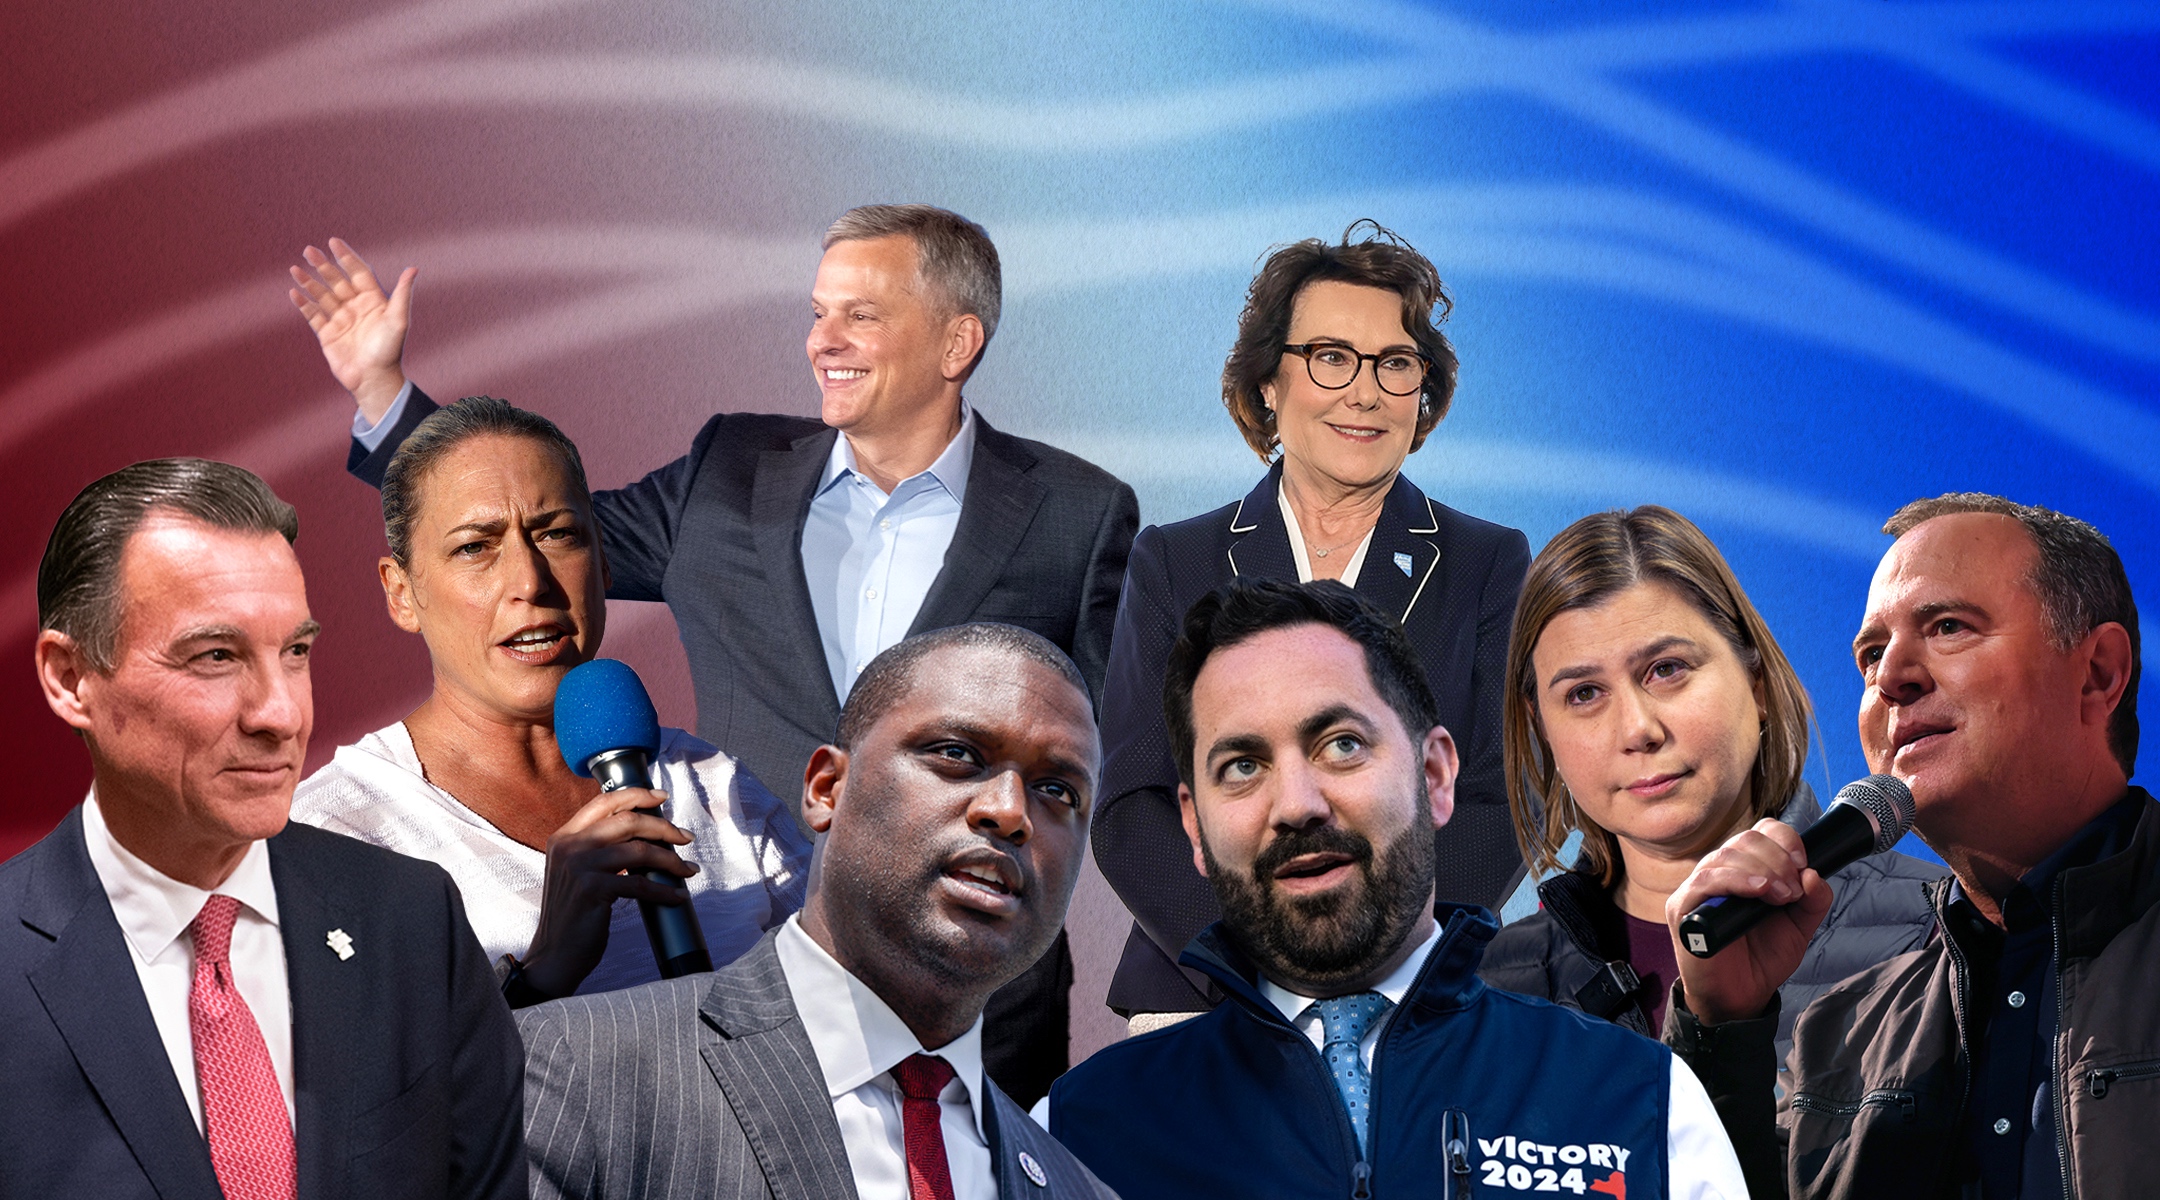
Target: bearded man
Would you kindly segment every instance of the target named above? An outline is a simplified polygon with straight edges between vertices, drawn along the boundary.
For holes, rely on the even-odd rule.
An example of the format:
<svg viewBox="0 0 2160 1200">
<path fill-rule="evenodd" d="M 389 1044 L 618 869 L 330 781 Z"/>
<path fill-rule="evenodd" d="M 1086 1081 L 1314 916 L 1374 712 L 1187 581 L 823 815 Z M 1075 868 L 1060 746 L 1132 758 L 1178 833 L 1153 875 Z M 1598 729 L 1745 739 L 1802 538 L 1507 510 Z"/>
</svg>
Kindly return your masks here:
<svg viewBox="0 0 2160 1200">
<path fill-rule="evenodd" d="M 1483 907 L 1435 902 L 1433 831 L 1451 817 L 1458 757 L 1412 649 L 1397 625 L 1340 584 L 1232 583 L 1193 606 L 1169 660 L 1164 694 L 1185 829 L 1224 914 L 1184 952 L 1183 963 L 1216 979 L 1230 999 L 1208 1014 L 1101 1050 L 1052 1089 L 1051 1131 L 1125 1200 L 1186 1195 L 1369 1196 L 1557 1191 L 1618 1197 L 1745 1197 L 1737 1160 L 1700 1083 L 1662 1047 L 1613 1025 L 1481 983 L 1476 967 L 1498 924 Z"/>
</svg>

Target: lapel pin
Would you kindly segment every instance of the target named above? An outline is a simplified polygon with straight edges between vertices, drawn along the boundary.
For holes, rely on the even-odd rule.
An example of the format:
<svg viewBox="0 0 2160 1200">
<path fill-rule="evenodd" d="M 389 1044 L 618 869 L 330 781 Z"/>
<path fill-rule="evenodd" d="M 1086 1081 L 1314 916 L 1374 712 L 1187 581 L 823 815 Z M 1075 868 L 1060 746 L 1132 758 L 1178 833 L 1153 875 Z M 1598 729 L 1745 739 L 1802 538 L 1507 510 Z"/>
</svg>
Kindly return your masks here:
<svg viewBox="0 0 2160 1200">
<path fill-rule="evenodd" d="M 1018 1160 L 1023 1172 L 1033 1185 L 1046 1188 L 1048 1182 L 1045 1170 L 1032 1154 L 1023 1150 L 1018 1153 Z"/>
<path fill-rule="evenodd" d="M 326 939 L 326 945 L 335 952 L 341 961 L 350 959 L 355 953 L 353 939 L 340 928 L 329 930 Z"/>
<path fill-rule="evenodd" d="M 1410 577 L 1413 573 L 1413 559 L 1408 553 L 1398 552 L 1393 555 L 1393 561 L 1405 576 Z"/>
</svg>

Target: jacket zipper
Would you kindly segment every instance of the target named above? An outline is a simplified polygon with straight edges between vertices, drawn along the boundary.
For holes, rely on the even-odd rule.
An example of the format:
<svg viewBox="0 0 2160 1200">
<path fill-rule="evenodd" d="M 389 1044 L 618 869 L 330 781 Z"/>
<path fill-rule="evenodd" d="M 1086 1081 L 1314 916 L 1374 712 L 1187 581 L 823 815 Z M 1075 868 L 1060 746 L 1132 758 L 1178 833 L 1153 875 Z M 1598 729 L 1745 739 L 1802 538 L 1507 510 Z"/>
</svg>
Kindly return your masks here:
<svg viewBox="0 0 2160 1200">
<path fill-rule="evenodd" d="M 1464 1110 L 1451 1108 L 1443 1112 L 1442 1145 L 1445 1172 L 1445 1200 L 1470 1200 L 1473 1194 L 1472 1165 L 1468 1151 L 1471 1141 L 1467 1114 Z"/>
<path fill-rule="evenodd" d="M 1796 1093 L 1792 1100 L 1792 1108 L 1820 1115 L 1851 1118 L 1869 1106 L 1897 1106 L 1904 1121 L 1910 1122 L 1916 1118 L 1916 1099 L 1913 1091 L 1906 1089 L 1875 1089 L 1864 1094 L 1859 1101 L 1850 1103 L 1834 1102 L 1809 1093 Z"/>
<path fill-rule="evenodd" d="M 1953 966 L 1953 1011 L 1960 1051 L 1966 1054 L 1966 1063 L 1960 1073 L 1960 1098 L 1955 1111 L 1962 1120 L 1969 1104 L 1971 1088 L 1971 1045 L 1967 1022 L 1967 1014 L 1971 1001 L 1967 991 L 1970 980 L 1970 966 L 1952 932 L 1946 910 L 1949 885 L 1946 881 L 1938 888 L 1934 905 L 1945 944 Z"/>
<path fill-rule="evenodd" d="M 2067 1112 L 2066 1075 L 2060 1052 L 2066 1026 L 2067 999 L 2062 978 L 2061 915 L 2064 880 L 2059 876 L 2053 881 L 2050 911 L 2052 961 L 2049 968 L 2054 972 L 2057 1004 L 2057 1022 L 2048 1045 L 2051 1087 L 2057 1143 L 2056 1150 L 2064 1200 L 2076 1200 L 2077 1189 L 2069 1161 L 2069 1134 Z"/>
<path fill-rule="evenodd" d="M 2114 1081 L 2123 1080 L 2133 1081 L 2160 1076 L 2160 1059 L 2095 1070 L 2088 1077 L 2088 1089 L 2090 1096 L 2096 1099 L 2106 1097 Z"/>
</svg>

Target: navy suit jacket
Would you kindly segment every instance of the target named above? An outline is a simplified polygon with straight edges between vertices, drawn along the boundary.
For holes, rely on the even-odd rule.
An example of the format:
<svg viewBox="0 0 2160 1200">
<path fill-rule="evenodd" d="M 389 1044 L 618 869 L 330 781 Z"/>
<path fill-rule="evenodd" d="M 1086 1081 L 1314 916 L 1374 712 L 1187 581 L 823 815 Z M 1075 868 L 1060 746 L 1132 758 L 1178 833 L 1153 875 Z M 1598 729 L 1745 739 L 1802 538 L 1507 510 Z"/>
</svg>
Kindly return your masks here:
<svg viewBox="0 0 2160 1200">
<path fill-rule="evenodd" d="M 268 843 L 287 964 L 292 1023 L 298 1196 L 305 1200 L 465 1197 L 511 1200 L 527 1196 L 521 1121 L 522 1057 L 516 1031 L 453 885 L 440 868 L 295 822 Z M 117 920 L 87 854 L 79 806 L 47 838 L 0 866 L 0 1180 L 0 1200 L 97 1197 L 101 1200 L 221 1200 L 206 1142 L 191 1118 Z M 333 927 L 351 936 L 353 955 L 341 960 L 325 940 Z"/>
<path fill-rule="evenodd" d="M 1178 779 L 1165 725 L 1162 694 L 1168 654 L 1191 604 L 1234 577 L 1295 582 L 1297 569 L 1277 498 L 1282 465 L 1278 462 L 1243 501 L 1185 521 L 1144 530 L 1134 544 L 1117 618 L 1103 702 L 1104 776 L 1091 839 L 1098 865 L 1137 919 L 1109 995 L 1110 1006 L 1127 1011 L 1191 1011 L 1210 1007 L 1215 991 L 1204 977 L 1172 965 L 1185 944 L 1220 916 L 1210 884 L 1195 871 L 1177 803 Z M 1454 736 L 1461 758 L 1454 817 L 1437 835 L 1439 899 L 1496 907 L 1522 877 L 1500 767 L 1501 692 L 1513 612 L 1530 557 L 1522 532 L 1468 516 L 1428 498 L 1400 475 L 1387 496 L 1354 591 L 1400 622 L 1425 669 L 1442 724 Z"/>
<path fill-rule="evenodd" d="M 627 487 L 593 495 L 611 578 L 610 599 L 667 602 L 677 622 L 696 692 L 699 736 L 732 754 L 783 796 L 799 785 L 811 752 L 835 735 L 841 705 L 828 672 L 801 558 L 801 540 L 814 490 L 839 434 L 815 419 L 745 412 L 713 416 L 695 438 L 689 453 Z M 945 560 L 909 631 L 917 632 L 976 621 L 1008 622 L 1039 633 L 1069 653 L 1100 697 L 1120 587 L 1139 514 L 1133 491 L 1114 476 L 1064 451 L 997 431 L 977 411 L 975 451 L 961 515 Z M 348 468 L 378 488 L 391 455 L 415 425 L 437 407 L 416 389 L 399 423 L 373 453 L 354 442 Z"/>
</svg>

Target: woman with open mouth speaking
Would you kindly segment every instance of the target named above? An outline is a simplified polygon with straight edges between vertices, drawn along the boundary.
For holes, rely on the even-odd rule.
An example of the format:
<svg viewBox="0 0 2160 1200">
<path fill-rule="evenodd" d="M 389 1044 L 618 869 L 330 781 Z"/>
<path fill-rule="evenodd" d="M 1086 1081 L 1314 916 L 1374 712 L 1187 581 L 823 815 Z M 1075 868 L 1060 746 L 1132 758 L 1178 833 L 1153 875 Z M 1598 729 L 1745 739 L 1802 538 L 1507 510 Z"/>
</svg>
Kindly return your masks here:
<svg viewBox="0 0 2160 1200">
<path fill-rule="evenodd" d="M 1801 779 L 1809 742 L 1810 702 L 1799 678 L 1718 550 L 1696 526 L 1668 508 L 1646 507 L 1587 515 L 1556 535 L 1531 565 L 1516 615 L 1508 660 L 1505 760 L 1517 834 L 1533 870 L 1571 867 L 1540 883 L 1541 910 L 1504 928 L 1487 949 L 1480 974 L 1495 987 L 1548 999 L 1656 1038 L 1677 968 L 1664 903 L 1704 855 L 1765 816 L 1805 828 L 1819 815 L 1818 801 Z M 1817 993 L 1862 969 L 1921 945 L 1934 921 L 1920 885 L 1945 869 L 1890 851 L 1862 859 L 1837 875 L 1834 905 L 1810 944 L 1806 959 L 1784 988 L 1777 1052 L 1781 1068 L 1794 1018 Z M 1570 864 L 1562 858 L 1570 835 L 1581 834 L 1581 849 Z"/>
<path fill-rule="evenodd" d="M 1169 649 L 1191 603 L 1233 577 L 1285 581 L 1338 580 L 1399 622 L 1415 649 L 1462 758 L 1454 819 L 1436 834 L 1439 898 L 1497 907 L 1520 877 L 1500 772 L 1500 699 L 1508 623 L 1530 554 L 1522 532 L 1467 516 L 1428 497 L 1401 473 L 1405 462 L 1446 415 L 1456 390 L 1457 354 L 1437 326 L 1452 306 L 1434 264 L 1388 230 L 1361 220 L 1337 244 L 1311 238 L 1272 252 L 1252 283 L 1223 376 L 1222 401 L 1246 442 L 1270 469 L 1244 500 L 1184 521 L 1143 530 L 1134 543 L 1114 631 L 1102 706 L 1104 776 L 1092 840 L 1097 862 L 1138 920 L 1107 998 L 1141 1030 L 1211 1006 L 1210 983 L 1173 965 L 1186 942 L 1217 917 L 1214 895 L 1194 868 L 1179 815 L 1178 780 L 1164 727 L 1163 681 Z"/>
<path fill-rule="evenodd" d="M 660 977 L 635 900 L 679 903 L 682 893 L 641 877 L 654 868 L 684 879 L 714 965 L 730 962 L 802 903 L 809 849 L 791 810 L 730 756 L 678 729 L 664 729 L 652 774 L 660 795 L 633 787 L 602 794 L 598 781 L 573 774 L 556 745 L 553 701 L 564 674 L 599 655 L 604 627 L 607 574 L 578 450 L 549 420 L 492 398 L 475 396 L 432 413 L 403 444 L 387 471 L 382 492 L 389 554 L 378 565 L 391 619 L 426 642 L 434 678 L 430 697 L 404 719 L 337 750 L 334 760 L 297 788 L 293 818 L 436 863 L 452 874 L 482 946 L 497 963 L 513 1006 L 571 994 L 621 988 Z M 661 816 L 634 811 L 657 805 Z"/>
</svg>

